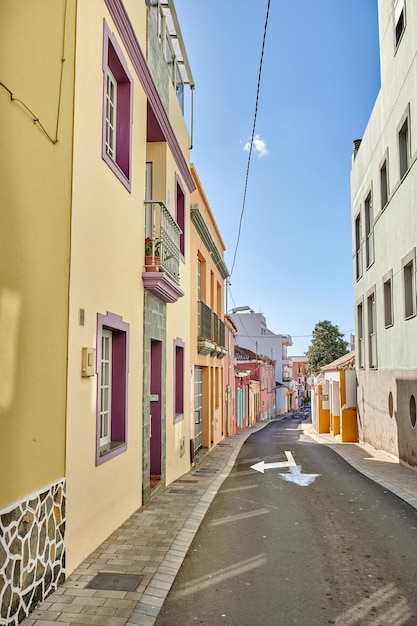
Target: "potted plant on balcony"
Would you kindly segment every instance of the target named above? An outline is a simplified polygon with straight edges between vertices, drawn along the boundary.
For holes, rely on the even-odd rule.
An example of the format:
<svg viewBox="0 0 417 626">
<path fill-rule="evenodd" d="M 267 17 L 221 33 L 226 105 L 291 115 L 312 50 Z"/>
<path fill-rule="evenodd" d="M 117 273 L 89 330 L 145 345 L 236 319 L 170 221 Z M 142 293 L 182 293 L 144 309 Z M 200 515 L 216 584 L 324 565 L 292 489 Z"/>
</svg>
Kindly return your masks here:
<svg viewBox="0 0 417 626">
<path fill-rule="evenodd" d="M 146 237 L 145 242 L 145 271 L 158 271 L 160 263 L 160 240 L 157 238 Z"/>
</svg>

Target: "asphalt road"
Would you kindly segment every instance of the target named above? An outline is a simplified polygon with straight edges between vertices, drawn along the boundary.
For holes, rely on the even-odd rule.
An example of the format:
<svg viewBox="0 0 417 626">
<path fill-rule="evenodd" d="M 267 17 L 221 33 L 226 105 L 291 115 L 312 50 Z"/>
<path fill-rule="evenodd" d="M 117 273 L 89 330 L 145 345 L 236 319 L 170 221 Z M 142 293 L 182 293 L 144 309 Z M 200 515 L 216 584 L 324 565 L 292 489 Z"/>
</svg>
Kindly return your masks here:
<svg viewBox="0 0 417 626">
<path fill-rule="evenodd" d="M 156 626 L 198 625 L 221 626 L 318 626 L 332 624 L 343 626 L 417 626 L 417 511 L 377 484 L 360 474 L 330 449 L 314 442 L 298 428 L 297 419 L 273 422 L 247 439 L 242 448 L 233 469 L 216 496 L 204 519 L 157 619 Z M 264 474 L 251 467 L 262 461 L 288 465 L 264 468 Z"/>
</svg>

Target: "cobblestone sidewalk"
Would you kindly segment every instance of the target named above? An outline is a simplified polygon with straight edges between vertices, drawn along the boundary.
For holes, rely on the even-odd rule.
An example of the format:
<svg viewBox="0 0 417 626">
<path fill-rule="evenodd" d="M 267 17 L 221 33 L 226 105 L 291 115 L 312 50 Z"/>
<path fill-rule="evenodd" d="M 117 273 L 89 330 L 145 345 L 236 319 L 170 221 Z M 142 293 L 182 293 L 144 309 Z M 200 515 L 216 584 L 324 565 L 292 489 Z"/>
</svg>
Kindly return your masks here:
<svg viewBox="0 0 417 626">
<path fill-rule="evenodd" d="M 221 485 L 232 469 L 242 445 L 249 436 L 266 426 L 268 422 L 262 422 L 241 433 L 227 438 L 201 460 L 196 467 L 153 497 L 151 501 L 135 513 L 75 570 L 72 575 L 27 618 L 22 622 L 23 626 L 81 626 L 87 624 L 99 626 L 152 626 L 178 572 L 198 528 Z M 394 493 L 417 509 L 417 472 L 402 466 L 392 457 L 365 444 L 340 443 L 331 435 L 317 435 L 311 424 L 301 422 L 297 427 L 319 444 L 328 446 L 359 471 Z M 101 572 L 109 572 L 111 580 L 106 588 L 90 588 L 92 581 Z M 119 589 L 133 580 L 135 591 Z"/>
</svg>

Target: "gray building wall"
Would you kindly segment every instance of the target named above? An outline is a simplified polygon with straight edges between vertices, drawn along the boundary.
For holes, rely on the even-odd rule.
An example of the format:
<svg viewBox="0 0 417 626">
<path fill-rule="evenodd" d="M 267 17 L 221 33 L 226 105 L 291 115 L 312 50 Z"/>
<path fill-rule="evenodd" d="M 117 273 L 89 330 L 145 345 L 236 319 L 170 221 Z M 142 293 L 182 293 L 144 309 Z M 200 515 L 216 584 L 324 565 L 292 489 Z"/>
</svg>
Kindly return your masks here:
<svg viewBox="0 0 417 626">
<path fill-rule="evenodd" d="M 406 464 L 417 466 L 417 433 L 415 423 L 415 407 L 417 395 L 417 322 L 416 281 L 417 213 L 415 205 L 417 190 L 417 54 L 417 3 L 405 0 L 405 27 L 400 39 L 396 41 L 393 1 L 378 0 L 379 20 L 381 75 L 381 88 L 359 148 L 353 158 L 351 175 L 353 263 L 355 280 L 354 291 L 359 434 L 360 439 L 397 456 Z M 401 144 L 405 138 L 408 143 L 408 167 L 401 173 Z M 388 198 L 385 204 L 383 178 L 381 174 L 383 162 L 386 163 Z M 372 219 L 367 221 L 368 200 L 371 199 Z M 367 257 L 367 249 L 373 240 L 374 253 Z M 358 217 L 361 225 L 360 239 L 357 235 Z M 392 319 L 388 320 L 389 301 L 392 309 Z M 406 307 L 408 287 L 412 290 Z M 362 265 L 362 270 L 357 272 L 358 260 Z M 407 137 L 401 136 L 405 127 Z"/>
</svg>

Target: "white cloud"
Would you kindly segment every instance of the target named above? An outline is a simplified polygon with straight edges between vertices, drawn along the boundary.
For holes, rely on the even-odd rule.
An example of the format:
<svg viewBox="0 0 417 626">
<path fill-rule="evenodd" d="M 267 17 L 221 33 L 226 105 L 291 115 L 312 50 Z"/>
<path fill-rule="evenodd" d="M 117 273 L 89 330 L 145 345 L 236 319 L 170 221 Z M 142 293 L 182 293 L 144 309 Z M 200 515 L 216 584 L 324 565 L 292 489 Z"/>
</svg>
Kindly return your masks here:
<svg viewBox="0 0 417 626">
<path fill-rule="evenodd" d="M 267 155 L 268 154 L 268 150 L 265 142 L 259 135 L 255 135 L 253 139 L 252 149 L 260 158 Z M 244 148 L 244 151 L 249 151 L 251 143 L 250 142 L 250 141 L 245 144 Z"/>
</svg>

